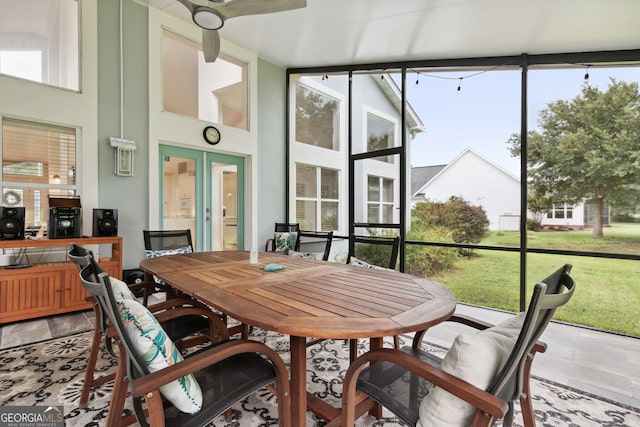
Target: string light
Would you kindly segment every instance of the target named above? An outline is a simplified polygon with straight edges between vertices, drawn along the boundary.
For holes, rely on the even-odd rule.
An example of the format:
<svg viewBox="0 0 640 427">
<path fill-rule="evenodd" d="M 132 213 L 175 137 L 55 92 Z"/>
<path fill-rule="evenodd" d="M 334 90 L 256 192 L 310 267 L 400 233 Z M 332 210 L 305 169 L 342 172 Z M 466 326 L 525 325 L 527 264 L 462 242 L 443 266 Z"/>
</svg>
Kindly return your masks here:
<svg viewBox="0 0 640 427">
<path fill-rule="evenodd" d="M 329 78 L 327 74 L 323 74 L 322 77 L 323 82 L 324 80 L 328 80 L 328 78 Z"/>
<path fill-rule="evenodd" d="M 450 77 L 437 74 L 426 73 L 420 72 L 415 69 L 406 69 L 409 71 L 416 73 L 416 86 L 419 85 L 419 78 L 422 76 L 439 79 L 452 80 L 458 79 L 457 91 L 461 91 L 461 84 L 463 79 L 473 77 L 497 70 L 506 66 L 517 64 L 514 60 L 503 64 L 493 66 L 493 67 L 473 73 L 465 76 L 459 77 Z"/>
<path fill-rule="evenodd" d="M 584 81 L 588 81 L 589 79 L 589 69 L 590 65 L 587 64 L 586 69 L 586 71 L 584 77 Z"/>
</svg>

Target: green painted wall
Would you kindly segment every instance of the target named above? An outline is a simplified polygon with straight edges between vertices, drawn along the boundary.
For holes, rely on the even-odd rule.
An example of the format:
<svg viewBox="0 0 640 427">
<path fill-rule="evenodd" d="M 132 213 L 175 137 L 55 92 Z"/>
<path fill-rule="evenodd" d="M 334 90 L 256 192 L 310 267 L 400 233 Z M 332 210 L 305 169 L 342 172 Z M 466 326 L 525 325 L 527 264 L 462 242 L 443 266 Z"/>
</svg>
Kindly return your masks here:
<svg viewBox="0 0 640 427">
<path fill-rule="evenodd" d="M 119 1 L 99 1 L 98 8 L 98 105 L 99 208 L 117 208 L 119 213 L 118 234 L 124 238 L 123 268 L 136 268 L 140 260 L 144 258 L 142 230 L 148 226 L 148 125 L 149 121 L 148 48 L 148 21 L 147 8 L 130 0 L 122 0 L 123 28 L 124 106 L 123 132 L 121 136 L 120 57 L 120 26 Z M 111 136 L 134 140 L 137 144 L 133 177 L 122 177 L 114 175 L 115 163 L 115 149 L 108 144 Z"/>
<path fill-rule="evenodd" d="M 258 172 L 258 234 L 259 250 L 264 250 L 260 243 L 273 236 L 274 223 L 285 221 L 285 204 L 286 190 L 285 171 L 287 166 L 285 162 L 286 144 L 285 120 L 286 96 L 286 74 L 284 69 L 269 62 L 259 59 L 258 66 L 258 158 L 259 163 Z"/>
</svg>

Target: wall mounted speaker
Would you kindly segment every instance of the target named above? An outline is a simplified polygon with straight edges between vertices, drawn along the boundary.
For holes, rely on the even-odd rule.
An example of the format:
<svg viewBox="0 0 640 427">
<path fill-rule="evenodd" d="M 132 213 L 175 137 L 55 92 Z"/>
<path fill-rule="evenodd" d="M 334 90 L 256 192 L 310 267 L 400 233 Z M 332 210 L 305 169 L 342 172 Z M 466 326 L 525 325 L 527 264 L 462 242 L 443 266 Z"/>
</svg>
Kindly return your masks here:
<svg viewBox="0 0 640 427">
<path fill-rule="evenodd" d="M 49 218 L 48 237 L 49 239 L 62 238 L 70 238 L 81 237 L 81 209 L 77 207 L 49 207 Z"/>
<path fill-rule="evenodd" d="M 93 237 L 108 236 L 117 236 L 118 218 L 118 209 L 93 209 Z"/>
<path fill-rule="evenodd" d="M 0 240 L 13 240 L 24 239 L 24 232 L 25 228 L 24 223 L 25 211 L 25 207 L 0 207 Z"/>
</svg>

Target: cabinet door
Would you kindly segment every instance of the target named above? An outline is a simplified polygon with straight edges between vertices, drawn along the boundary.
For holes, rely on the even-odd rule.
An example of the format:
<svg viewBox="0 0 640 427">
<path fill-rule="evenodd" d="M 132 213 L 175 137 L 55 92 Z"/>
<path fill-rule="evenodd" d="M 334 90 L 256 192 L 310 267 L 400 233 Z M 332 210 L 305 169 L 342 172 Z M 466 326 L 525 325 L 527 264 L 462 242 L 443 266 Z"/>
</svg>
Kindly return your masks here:
<svg viewBox="0 0 640 427">
<path fill-rule="evenodd" d="M 0 315 L 0 321 L 10 321 L 48 315 L 58 311 L 61 303 L 61 291 L 62 271 L 48 271 L 29 268 L 21 270 L 14 270 L 11 275 L 4 275 L 0 280 Z"/>
<path fill-rule="evenodd" d="M 91 307 L 92 303 L 91 300 L 87 299 L 89 295 L 81 284 L 78 271 L 76 265 L 71 265 L 64 272 L 65 277 L 64 282 L 64 292 L 63 307 L 76 307 L 81 308 L 81 306 Z"/>
</svg>

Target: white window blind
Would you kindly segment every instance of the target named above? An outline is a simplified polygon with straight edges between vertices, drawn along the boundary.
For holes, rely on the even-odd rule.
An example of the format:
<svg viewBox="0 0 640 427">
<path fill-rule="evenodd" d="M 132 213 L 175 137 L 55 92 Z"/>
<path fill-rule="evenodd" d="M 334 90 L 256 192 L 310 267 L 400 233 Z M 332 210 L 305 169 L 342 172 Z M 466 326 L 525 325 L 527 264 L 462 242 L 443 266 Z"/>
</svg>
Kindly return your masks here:
<svg viewBox="0 0 640 427">
<path fill-rule="evenodd" d="M 2 189 L 4 206 L 25 207 L 25 224 L 30 225 L 39 225 L 48 219 L 48 196 L 74 196 L 76 192 L 76 129 L 25 121 L 3 118 L 2 123 Z"/>
</svg>

